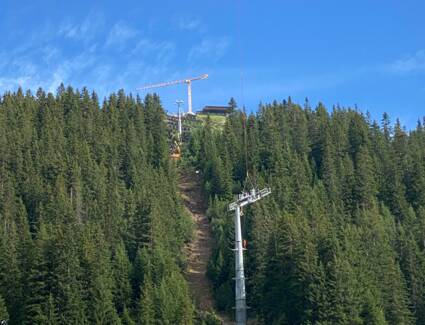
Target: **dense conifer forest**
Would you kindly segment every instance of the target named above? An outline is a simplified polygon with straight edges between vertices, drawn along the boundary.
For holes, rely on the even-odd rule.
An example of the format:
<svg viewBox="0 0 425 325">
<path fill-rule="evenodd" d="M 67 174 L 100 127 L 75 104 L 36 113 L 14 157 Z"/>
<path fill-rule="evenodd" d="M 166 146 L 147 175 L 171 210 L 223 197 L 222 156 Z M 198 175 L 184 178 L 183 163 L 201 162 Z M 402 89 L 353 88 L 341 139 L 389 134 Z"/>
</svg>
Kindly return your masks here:
<svg viewBox="0 0 425 325">
<path fill-rule="evenodd" d="M 40 90 L 35 94 L 18 92 L 4 94 L 0 102 L 0 319 L 9 319 L 9 324 L 201 324 L 184 275 L 185 263 L 184 245 L 192 238 L 192 221 L 185 211 L 177 189 L 179 168 L 199 169 L 215 242 L 207 273 L 212 282 L 217 309 L 231 313 L 234 304 L 233 281 L 233 219 L 227 208 L 235 194 L 252 186 L 271 186 L 273 195 L 244 210 L 243 223 L 244 237 L 247 241 L 246 264 L 249 317 L 262 324 L 425 324 L 425 128 L 420 122 L 415 130 L 407 132 L 397 120 L 394 124 L 385 113 L 380 123 L 355 110 L 336 107 L 328 111 L 321 103 L 313 110 L 307 101 L 302 107 L 289 100 L 261 106 L 256 114 L 248 116 L 237 110 L 228 117 L 223 128 L 212 127 L 210 119 L 194 128 L 184 148 L 182 160 L 177 164 L 169 160 L 168 133 L 160 100 L 155 94 L 142 99 L 120 92 L 110 95 L 100 106 L 97 94 L 61 86 L 55 95 Z"/>
<path fill-rule="evenodd" d="M 233 221 L 226 208 L 233 194 L 248 188 L 254 183 L 260 187 L 271 186 L 272 196 L 246 209 L 243 218 L 244 236 L 248 243 L 246 257 L 247 288 L 251 317 L 258 317 L 262 324 L 425 324 L 425 127 L 419 122 L 415 130 L 407 133 L 397 120 L 393 125 L 386 113 L 379 124 L 355 110 L 336 107 L 328 111 L 321 103 L 313 110 L 307 101 L 302 108 L 289 100 L 261 106 L 256 115 L 247 116 L 237 112 L 229 117 L 222 132 L 215 131 L 208 125 L 194 134 L 188 147 L 187 155 L 203 173 L 205 194 L 209 197 L 209 214 L 217 243 L 209 267 L 209 275 L 213 282 L 216 300 L 219 308 L 230 311 L 233 305 L 233 285 L 234 267 L 232 247 Z M 251 176 L 246 178 L 247 168 Z"/>
<path fill-rule="evenodd" d="M 192 301 L 182 274 L 182 246 L 191 236 L 191 221 L 182 208 L 176 189 L 176 171 L 169 161 L 166 126 L 158 97 L 149 95 L 143 101 L 125 95 L 122 91 L 111 96 L 99 107 L 97 96 L 84 89 L 80 92 L 61 87 L 55 96 L 39 90 L 36 94 L 6 93 L 1 100 L 0 117 L 0 320 L 10 318 L 9 324 L 191 324 L 193 317 Z"/>
</svg>

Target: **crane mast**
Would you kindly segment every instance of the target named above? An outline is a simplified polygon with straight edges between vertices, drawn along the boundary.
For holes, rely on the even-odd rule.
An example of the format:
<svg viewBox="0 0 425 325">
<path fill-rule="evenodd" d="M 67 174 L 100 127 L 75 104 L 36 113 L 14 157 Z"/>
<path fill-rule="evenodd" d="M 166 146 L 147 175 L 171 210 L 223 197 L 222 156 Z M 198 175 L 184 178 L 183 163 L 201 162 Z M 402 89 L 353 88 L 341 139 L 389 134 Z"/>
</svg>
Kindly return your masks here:
<svg viewBox="0 0 425 325">
<path fill-rule="evenodd" d="M 193 81 L 199 80 L 203 80 L 208 78 L 208 74 L 204 74 L 197 77 L 194 77 L 185 79 L 177 80 L 166 82 L 154 84 L 146 85 L 142 87 L 138 88 L 138 90 L 145 90 L 170 86 L 183 83 L 187 84 L 188 109 L 188 114 L 193 114 L 192 103 L 192 89 L 191 85 Z"/>
</svg>

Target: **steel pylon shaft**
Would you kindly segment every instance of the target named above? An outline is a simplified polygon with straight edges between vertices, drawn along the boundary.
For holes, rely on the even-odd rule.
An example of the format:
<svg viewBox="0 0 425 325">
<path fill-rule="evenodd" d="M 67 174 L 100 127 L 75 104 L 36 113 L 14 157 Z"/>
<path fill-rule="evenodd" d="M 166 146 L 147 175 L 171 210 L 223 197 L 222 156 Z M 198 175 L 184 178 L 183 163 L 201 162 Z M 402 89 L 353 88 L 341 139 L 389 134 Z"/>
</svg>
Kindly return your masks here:
<svg viewBox="0 0 425 325">
<path fill-rule="evenodd" d="M 242 240 L 241 219 L 240 221 L 241 213 L 241 207 L 237 206 L 235 213 L 234 221 L 235 225 L 235 297 L 236 307 L 235 305 L 236 313 L 236 325 L 246 325 L 246 303 L 245 280 L 244 272 L 243 249 Z"/>
<path fill-rule="evenodd" d="M 272 191 L 268 188 L 258 191 L 254 188 L 249 192 L 245 192 L 237 196 L 237 200 L 229 205 L 229 210 L 235 211 L 234 219 L 235 229 L 235 287 L 235 311 L 236 325 L 246 325 L 247 321 L 247 312 L 245 284 L 243 251 L 244 249 L 242 243 L 241 214 L 241 208 L 246 205 L 253 203 L 270 194 L 271 192 Z"/>
</svg>

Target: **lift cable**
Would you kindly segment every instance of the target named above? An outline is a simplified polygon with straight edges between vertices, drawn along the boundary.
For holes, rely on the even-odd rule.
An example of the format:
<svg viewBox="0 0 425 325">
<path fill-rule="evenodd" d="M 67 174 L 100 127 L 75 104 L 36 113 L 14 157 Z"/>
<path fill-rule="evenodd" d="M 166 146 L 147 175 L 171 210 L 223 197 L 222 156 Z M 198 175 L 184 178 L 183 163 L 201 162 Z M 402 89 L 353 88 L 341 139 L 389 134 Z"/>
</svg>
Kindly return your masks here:
<svg viewBox="0 0 425 325">
<path fill-rule="evenodd" d="M 244 53 L 242 43 L 242 21 L 241 0 L 235 0 L 236 8 L 236 27 L 237 41 L 237 45 L 239 49 L 239 59 L 240 81 L 240 96 L 242 107 L 242 118 L 244 149 L 245 169 L 246 177 L 244 187 L 244 192 L 247 186 L 251 188 L 256 188 L 255 183 L 250 177 L 249 168 L 248 145 L 247 128 L 247 117 L 245 105 L 244 90 L 245 75 L 244 70 Z"/>
</svg>

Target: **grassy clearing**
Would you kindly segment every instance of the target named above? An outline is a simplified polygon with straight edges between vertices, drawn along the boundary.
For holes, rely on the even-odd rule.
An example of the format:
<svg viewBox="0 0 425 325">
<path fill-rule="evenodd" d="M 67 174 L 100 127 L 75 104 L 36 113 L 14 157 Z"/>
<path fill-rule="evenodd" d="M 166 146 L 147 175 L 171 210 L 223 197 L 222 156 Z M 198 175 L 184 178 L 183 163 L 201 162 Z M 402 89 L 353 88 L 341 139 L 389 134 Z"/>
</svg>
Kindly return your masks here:
<svg viewBox="0 0 425 325">
<path fill-rule="evenodd" d="M 216 129 L 222 129 L 224 126 L 226 120 L 226 116 L 216 115 L 197 114 L 197 119 L 201 120 L 204 124 L 209 116 L 213 128 Z"/>
</svg>

